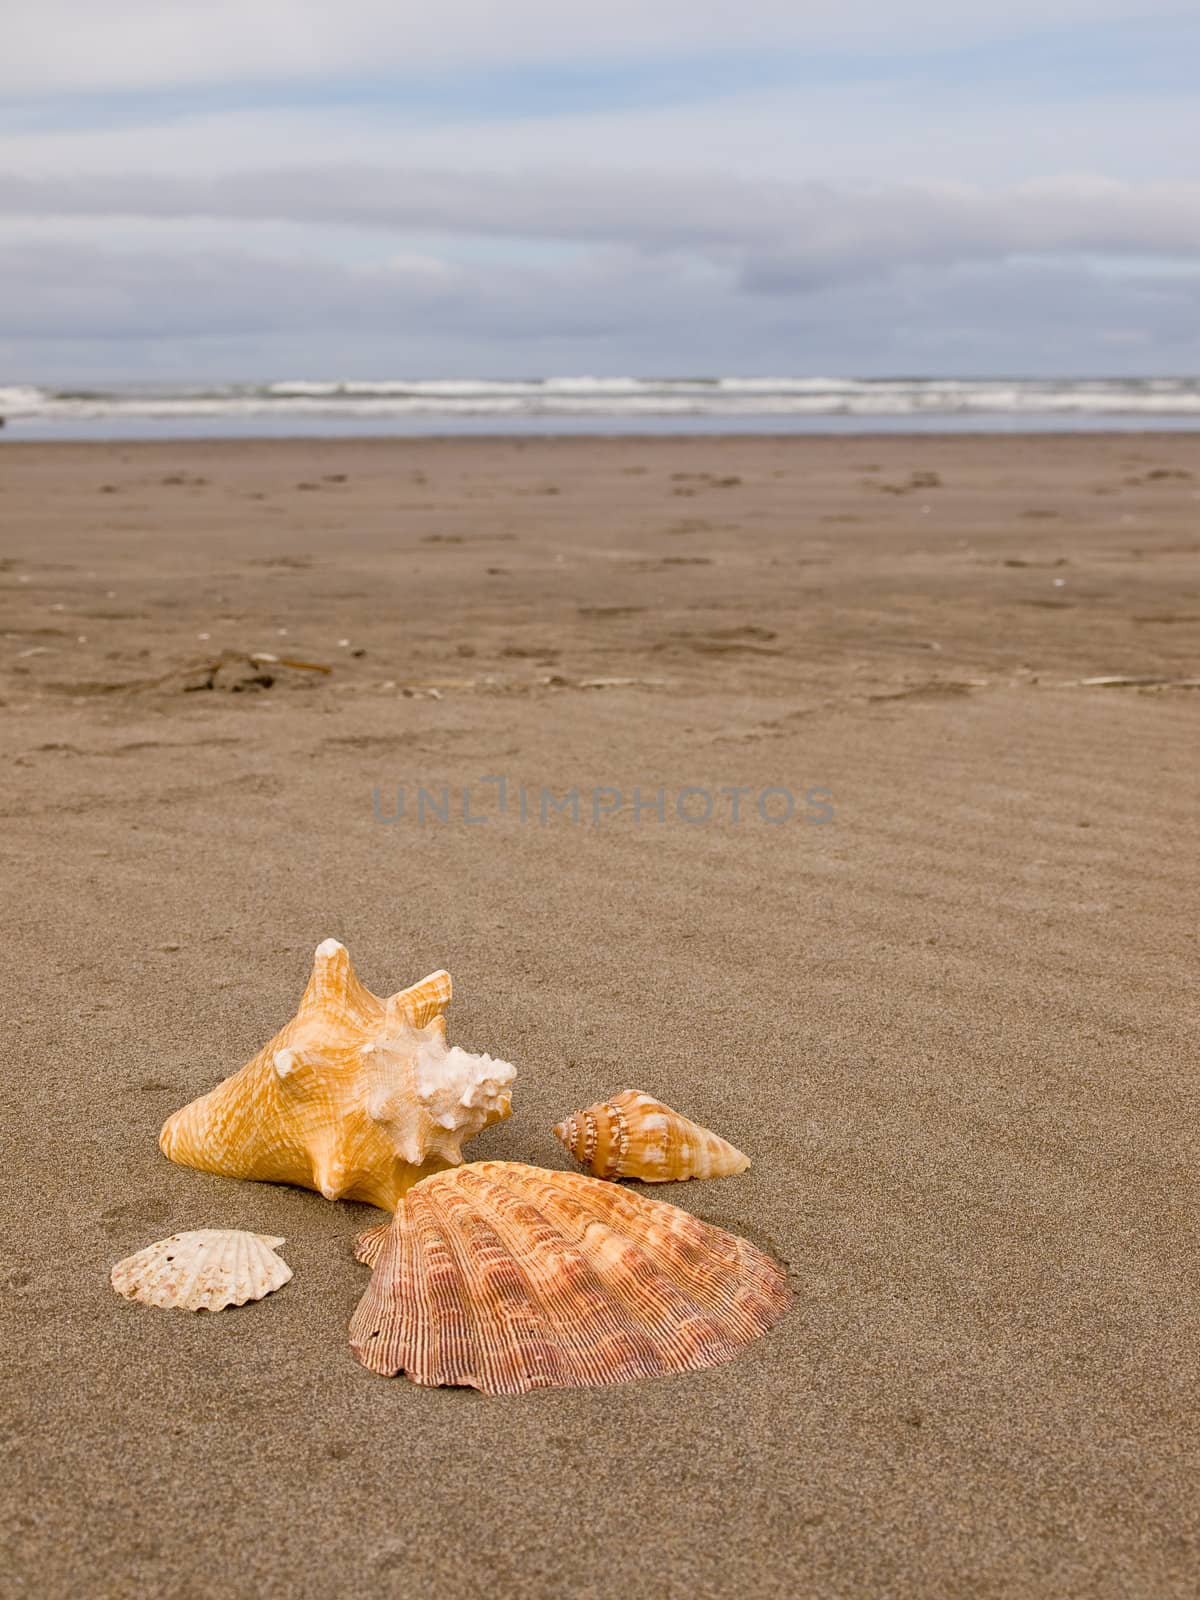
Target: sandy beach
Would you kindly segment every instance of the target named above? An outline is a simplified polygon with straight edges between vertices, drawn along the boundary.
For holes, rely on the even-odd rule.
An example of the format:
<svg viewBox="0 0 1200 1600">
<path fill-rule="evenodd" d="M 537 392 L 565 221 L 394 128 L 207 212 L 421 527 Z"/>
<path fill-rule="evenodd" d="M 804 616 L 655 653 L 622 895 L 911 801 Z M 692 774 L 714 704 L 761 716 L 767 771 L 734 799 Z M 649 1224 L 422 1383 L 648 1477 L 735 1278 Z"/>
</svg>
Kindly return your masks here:
<svg viewBox="0 0 1200 1600">
<path fill-rule="evenodd" d="M 0 1322 L 5 1369 L 0 1490 L 4 1596 L 541 1597 L 1188 1597 L 1200 1588 L 1197 1415 L 1196 801 L 1200 751 L 1200 440 L 1169 435 L 448 440 L 0 446 L 5 1021 Z M 513 1117 L 472 1142 L 470 1155 L 568 1167 L 550 1127 L 566 1113 L 628 1086 L 652 1091 L 752 1155 L 747 1175 L 647 1192 L 753 1240 L 789 1266 L 792 1312 L 729 1366 L 658 1382 L 503 1399 L 376 1378 L 351 1358 L 345 1330 L 368 1279 L 350 1246 L 379 1211 L 172 1166 L 157 1149 L 163 1118 L 249 1058 L 293 1012 L 319 940 L 344 940 L 365 983 L 386 994 L 442 965 L 454 975 L 450 1039 L 518 1064 Z M 264 1302 L 214 1316 L 162 1312 L 120 1300 L 107 1283 L 113 1262 L 174 1231 L 216 1225 L 282 1235 L 295 1280 Z"/>
</svg>

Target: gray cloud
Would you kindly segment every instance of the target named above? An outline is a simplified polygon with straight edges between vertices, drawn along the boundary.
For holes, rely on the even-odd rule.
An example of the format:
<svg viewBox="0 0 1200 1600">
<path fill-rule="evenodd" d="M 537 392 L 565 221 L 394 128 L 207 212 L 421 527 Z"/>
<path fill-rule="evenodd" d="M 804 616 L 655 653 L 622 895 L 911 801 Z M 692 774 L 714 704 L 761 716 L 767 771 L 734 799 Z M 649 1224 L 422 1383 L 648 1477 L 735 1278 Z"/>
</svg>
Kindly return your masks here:
<svg viewBox="0 0 1200 1600">
<path fill-rule="evenodd" d="M 225 250 L 124 253 L 59 239 L 23 245 L 0 254 L 0 356 L 10 377 L 164 369 L 193 376 L 507 374 L 542 371 L 651 372 L 835 370 L 866 375 L 899 371 L 1091 373 L 1189 370 L 1199 361 L 1200 274 L 1117 276 L 1079 262 L 904 265 L 888 280 L 844 277 L 795 295 L 744 293 L 735 270 L 682 271 L 677 260 L 613 248 L 549 266 L 469 264 L 433 273 L 423 263 L 362 267 Z"/>
<path fill-rule="evenodd" d="M 309 330 L 370 334 L 382 346 L 422 332 L 488 338 L 600 338 L 680 318 L 671 306 L 675 278 L 662 268 L 651 274 L 628 253 L 606 252 L 568 267 L 470 266 L 430 270 L 429 263 L 404 261 L 359 267 L 321 260 L 209 249 L 122 252 L 69 239 L 20 244 L 0 254 L 0 336 L 32 342 L 61 337 L 113 341 L 270 335 L 285 332 L 301 341 Z"/>
<path fill-rule="evenodd" d="M 1009 0 L 1003 8 L 961 5 L 961 0 L 905 0 L 885 6 L 880 0 L 695 0 L 607 0 L 605 5 L 564 5 L 561 0 L 442 0 L 435 6 L 398 5 L 391 0 L 204 0 L 105 0 L 41 0 L 6 31 L 0 82 L 15 94 L 191 84 L 295 80 L 341 73 L 416 72 L 569 61 L 623 61 L 726 50 L 851 49 L 897 52 L 944 49 L 1041 29 L 1095 28 L 1110 22 L 1145 21 L 1145 7 L 1134 0 L 1057 0 L 1050 18 L 1044 0 Z M 1155 0 L 1156 21 L 1190 17 L 1192 0 Z"/>
<path fill-rule="evenodd" d="M 1200 257 L 1200 184 L 1132 184 L 1090 179 L 1060 179 L 991 190 L 965 186 L 897 184 L 861 187 L 611 172 L 470 173 L 331 167 L 228 174 L 213 178 L 134 176 L 81 179 L 0 177 L 0 213 L 25 217 L 272 220 L 317 226 L 341 225 L 395 232 L 617 246 L 646 253 L 688 252 L 737 270 L 747 293 L 802 293 L 843 278 L 877 276 L 910 265 L 931 266 L 1023 256 L 1102 255 Z"/>
</svg>

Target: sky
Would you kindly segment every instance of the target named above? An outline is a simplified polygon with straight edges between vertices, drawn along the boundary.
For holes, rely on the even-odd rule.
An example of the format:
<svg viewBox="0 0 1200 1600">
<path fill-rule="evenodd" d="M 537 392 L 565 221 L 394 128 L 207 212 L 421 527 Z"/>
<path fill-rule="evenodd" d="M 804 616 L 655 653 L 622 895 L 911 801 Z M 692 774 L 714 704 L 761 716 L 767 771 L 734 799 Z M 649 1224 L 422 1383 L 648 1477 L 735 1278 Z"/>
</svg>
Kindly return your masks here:
<svg viewBox="0 0 1200 1600">
<path fill-rule="evenodd" d="M 576 375 L 1129 376 L 1200 373 L 1200 8 L 1196 0 L 1015 0 L 997 8 L 944 0 L 448 0 L 421 7 L 374 0 L 26 0 L 8 13 L 0 62 L 0 383 Z"/>
</svg>

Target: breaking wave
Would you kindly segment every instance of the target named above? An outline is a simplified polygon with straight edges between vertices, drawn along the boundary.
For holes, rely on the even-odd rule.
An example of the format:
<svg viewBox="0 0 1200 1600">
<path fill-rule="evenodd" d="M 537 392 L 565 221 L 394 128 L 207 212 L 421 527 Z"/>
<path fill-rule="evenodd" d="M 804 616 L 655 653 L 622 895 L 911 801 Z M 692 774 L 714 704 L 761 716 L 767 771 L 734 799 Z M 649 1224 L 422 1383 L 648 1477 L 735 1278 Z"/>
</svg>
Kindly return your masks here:
<svg viewBox="0 0 1200 1600">
<path fill-rule="evenodd" d="M 386 419 L 616 419 L 724 418 L 744 423 L 746 419 L 859 418 L 1128 418 L 1133 426 L 1157 419 L 1200 419 L 1200 378 L 1080 380 L 783 377 L 603 378 L 582 376 L 533 379 L 284 380 L 260 384 L 197 385 L 133 384 L 88 390 L 0 384 L 0 415 L 16 426 L 25 421 L 88 421 L 287 418 Z"/>
</svg>

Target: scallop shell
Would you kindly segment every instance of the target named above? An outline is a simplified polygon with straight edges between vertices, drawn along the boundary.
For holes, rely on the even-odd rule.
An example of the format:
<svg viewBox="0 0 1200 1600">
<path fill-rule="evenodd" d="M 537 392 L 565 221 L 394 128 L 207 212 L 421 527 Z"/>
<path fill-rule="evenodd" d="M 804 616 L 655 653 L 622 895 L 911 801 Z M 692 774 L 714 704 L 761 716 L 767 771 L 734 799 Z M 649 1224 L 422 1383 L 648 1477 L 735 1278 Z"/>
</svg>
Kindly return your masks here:
<svg viewBox="0 0 1200 1600">
<path fill-rule="evenodd" d="M 165 1308 L 215 1311 L 263 1298 L 292 1279 L 292 1270 L 274 1251 L 285 1239 L 239 1230 L 204 1229 L 179 1233 L 153 1244 L 116 1264 L 111 1273 L 112 1288 L 125 1297 Z"/>
<path fill-rule="evenodd" d="M 641 1091 L 627 1090 L 605 1103 L 596 1104 L 573 1114 L 552 1130 L 578 1162 L 598 1179 L 632 1178 L 647 1182 L 663 1182 L 696 1178 L 713 1178 L 741 1173 L 751 1166 L 749 1158 L 722 1138 Z"/>
<path fill-rule="evenodd" d="M 783 1268 L 749 1242 L 700 1221 L 684 1211 L 581 1174 L 547 1171 L 519 1163 L 483 1161 L 426 1180 L 407 1193 L 390 1224 L 362 1235 L 355 1250 L 374 1269 L 373 1278 L 350 1322 L 350 1347 L 363 1366 L 389 1377 L 403 1371 L 417 1385 L 469 1385 L 491 1394 L 517 1394 L 540 1388 L 592 1387 L 723 1364 L 782 1318 L 789 1300 Z"/>
<path fill-rule="evenodd" d="M 316 949 L 312 974 L 296 1016 L 242 1069 L 168 1119 L 160 1134 L 161 1150 L 175 1162 L 230 1176 L 295 1184 L 317 1190 L 328 1199 L 348 1198 L 392 1209 L 410 1184 L 461 1161 L 463 1141 L 511 1113 L 510 1090 L 516 1071 L 509 1063 L 446 1045 L 443 1012 L 451 997 L 451 977 L 442 970 L 383 1001 L 358 981 L 344 946 L 329 938 Z"/>
</svg>

